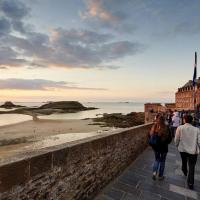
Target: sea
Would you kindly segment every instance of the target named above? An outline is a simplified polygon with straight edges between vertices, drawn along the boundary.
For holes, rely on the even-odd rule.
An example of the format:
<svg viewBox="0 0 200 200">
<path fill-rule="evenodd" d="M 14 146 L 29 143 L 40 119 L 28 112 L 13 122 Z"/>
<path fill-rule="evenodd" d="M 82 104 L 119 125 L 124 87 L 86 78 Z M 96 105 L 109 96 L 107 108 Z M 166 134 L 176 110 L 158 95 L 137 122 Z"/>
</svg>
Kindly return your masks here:
<svg viewBox="0 0 200 200">
<path fill-rule="evenodd" d="M 60 120 L 71 119 L 82 119 L 99 117 L 103 115 L 105 113 L 119 113 L 126 114 L 132 112 L 144 112 L 144 103 L 140 102 L 81 102 L 84 106 L 89 107 L 94 107 L 99 109 L 83 111 L 75 113 L 54 114 L 51 115 L 39 116 L 39 118 L 44 119 L 56 119 Z M 0 126 L 8 125 L 30 120 L 33 118 L 31 116 L 19 114 L 1 114 L 0 117 Z M 13 102 L 14 104 L 27 106 L 30 107 L 37 107 L 42 105 L 46 103 L 42 102 Z M 4 111 L 7 109 L 0 108 L 0 111 Z M 4 103 L 5 102 L 0 102 L 0 105 Z"/>
</svg>

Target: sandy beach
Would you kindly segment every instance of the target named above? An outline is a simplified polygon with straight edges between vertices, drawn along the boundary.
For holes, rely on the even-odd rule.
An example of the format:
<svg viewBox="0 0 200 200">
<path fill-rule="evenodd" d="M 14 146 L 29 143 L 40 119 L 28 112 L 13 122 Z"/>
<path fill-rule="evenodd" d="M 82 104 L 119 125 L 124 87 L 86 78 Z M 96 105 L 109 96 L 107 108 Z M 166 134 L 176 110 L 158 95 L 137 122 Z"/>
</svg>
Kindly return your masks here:
<svg viewBox="0 0 200 200">
<path fill-rule="evenodd" d="M 99 125 L 90 125 L 93 124 L 92 119 L 82 120 L 49 120 L 41 119 L 37 121 L 32 120 L 10 125 L 0 126 L 0 159 L 1 159 L 15 155 L 26 150 L 30 150 L 34 147 L 40 148 L 47 147 L 44 145 L 51 145 L 64 142 L 72 141 L 96 135 L 102 132 L 111 129 L 107 127 L 102 127 Z M 43 141 L 49 141 L 44 143 Z"/>
<path fill-rule="evenodd" d="M 41 119 L 37 121 L 32 120 L 10 125 L 0 126 L 0 141 L 5 140 L 13 140 L 19 138 L 41 138 L 47 136 L 55 135 L 59 134 L 76 133 L 90 132 L 95 131 L 109 129 L 105 127 L 100 127 L 100 125 L 90 125 L 94 122 L 90 119 L 84 120 L 49 120 Z"/>
</svg>

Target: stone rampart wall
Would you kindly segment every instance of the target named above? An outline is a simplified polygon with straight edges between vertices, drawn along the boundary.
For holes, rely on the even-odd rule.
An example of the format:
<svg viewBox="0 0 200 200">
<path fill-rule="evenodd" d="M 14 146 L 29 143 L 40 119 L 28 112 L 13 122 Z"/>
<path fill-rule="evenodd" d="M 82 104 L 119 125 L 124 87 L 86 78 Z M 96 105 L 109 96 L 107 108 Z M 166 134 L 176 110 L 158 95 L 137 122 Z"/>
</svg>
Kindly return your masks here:
<svg viewBox="0 0 200 200">
<path fill-rule="evenodd" d="M 80 200 L 91 199 L 107 184 L 124 170 L 147 146 L 147 134 L 151 124 L 147 124 L 127 129 L 89 138 L 48 149 L 33 154 L 23 158 L 19 158 L 12 162 L 0 164 L 0 200 Z"/>
</svg>

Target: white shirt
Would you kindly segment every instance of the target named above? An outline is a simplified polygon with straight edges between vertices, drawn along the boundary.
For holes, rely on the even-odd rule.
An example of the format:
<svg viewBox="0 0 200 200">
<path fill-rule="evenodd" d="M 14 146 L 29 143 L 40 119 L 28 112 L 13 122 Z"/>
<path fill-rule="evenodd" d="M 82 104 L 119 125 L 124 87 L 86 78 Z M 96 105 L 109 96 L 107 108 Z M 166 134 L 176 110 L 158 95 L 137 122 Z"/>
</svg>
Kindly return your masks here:
<svg viewBox="0 0 200 200">
<path fill-rule="evenodd" d="M 172 118 L 173 127 L 178 127 L 179 126 L 181 121 L 180 122 L 180 118 L 176 113 Z"/>
<path fill-rule="evenodd" d="M 191 154 L 199 154 L 200 150 L 200 129 L 195 127 L 188 123 L 185 124 L 180 126 L 179 126 L 176 131 L 175 140 L 175 144 L 178 148 L 179 152 L 185 152 Z"/>
</svg>

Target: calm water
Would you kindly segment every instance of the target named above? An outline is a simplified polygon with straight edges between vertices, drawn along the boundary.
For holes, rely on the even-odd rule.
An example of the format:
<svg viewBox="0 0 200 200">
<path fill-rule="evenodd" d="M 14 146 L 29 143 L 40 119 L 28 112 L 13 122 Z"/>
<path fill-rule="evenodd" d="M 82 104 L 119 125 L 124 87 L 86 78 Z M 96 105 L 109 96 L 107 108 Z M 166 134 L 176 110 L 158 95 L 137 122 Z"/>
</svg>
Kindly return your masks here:
<svg viewBox="0 0 200 200">
<path fill-rule="evenodd" d="M 45 119 L 76 119 L 93 118 L 98 116 L 96 115 L 101 115 L 104 113 L 121 113 L 126 114 L 132 112 L 143 112 L 144 110 L 144 103 L 138 103 L 128 102 L 130 103 L 123 102 L 117 103 L 119 102 L 88 102 L 86 103 L 82 102 L 83 105 L 87 107 L 93 107 L 100 108 L 95 110 L 84 111 L 76 113 L 60 114 L 54 114 L 46 116 L 40 116 L 40 118 Z M 16 123 L 32 119 L 32 117 L 26 115 L 14 114 L 3 114 L 1 115 L 0 116 L 0 126 L 10 124 Z M 14 104 L 29 106 L 39 106 L 45 103 L 27 102 L 17 102 Z M 0 108 L 1 112 L 2 111 L 6 109 Z"/>
</svg>

